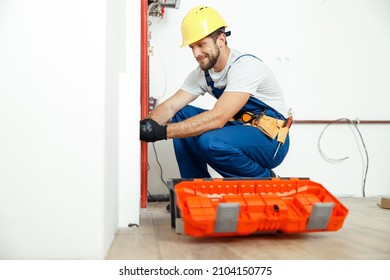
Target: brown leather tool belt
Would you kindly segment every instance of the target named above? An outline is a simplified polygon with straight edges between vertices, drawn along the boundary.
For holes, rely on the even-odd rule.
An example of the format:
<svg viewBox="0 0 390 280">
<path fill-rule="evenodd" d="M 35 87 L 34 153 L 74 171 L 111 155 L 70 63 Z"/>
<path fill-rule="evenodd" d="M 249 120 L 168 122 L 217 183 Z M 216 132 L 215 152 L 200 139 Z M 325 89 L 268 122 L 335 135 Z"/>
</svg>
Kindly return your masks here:
<svg viewBox="0 0 390 280">
<path fill-rule="evenodd" d="M 251 112 L 244 112 L 239 118 L 235 118 L 231 120 L 241 121 L 245 123 L 244 125 L 249 125 L 254 126 L 261 130 L 265 134 L 272 139 L 278 137 L 277 140 L 279 142 L 284 143 L 286 136 L 287 138 L 288 129 L 285 125 L 285 120 L 283 120 L 272 117 L 265 115 L 264 111 L 257 115 Z"/>
</svg>

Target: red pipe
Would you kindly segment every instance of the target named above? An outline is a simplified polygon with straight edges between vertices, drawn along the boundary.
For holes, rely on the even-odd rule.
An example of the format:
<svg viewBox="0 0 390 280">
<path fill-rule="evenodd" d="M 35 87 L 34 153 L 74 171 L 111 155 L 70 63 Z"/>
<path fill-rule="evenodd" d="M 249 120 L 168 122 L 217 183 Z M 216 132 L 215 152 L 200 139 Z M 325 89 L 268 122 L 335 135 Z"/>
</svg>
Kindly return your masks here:
<svg viewBox="0 0 390 280">
<path fill-rule="evenodd" d="M 148 113 L 149 87 L 149 71 L 148 48 L 148 0 L 141 0 L 141 119 L 143 119 Z M 141 208 L 147 208 L 148 179 L 148 147 L 147 142 L 141 141 L 141 203 Z"/>
<path fill-rule="evenodd" d="M 339 119 L 335 120 L 294 120 L 294 124 L 351 124 L 351 122 L 355 124 L 371 124 L 386 125 L 390 124 L 390 120 L 361 120 L 351 119 L 350 121 L 345 119 Z"/>
</svg>

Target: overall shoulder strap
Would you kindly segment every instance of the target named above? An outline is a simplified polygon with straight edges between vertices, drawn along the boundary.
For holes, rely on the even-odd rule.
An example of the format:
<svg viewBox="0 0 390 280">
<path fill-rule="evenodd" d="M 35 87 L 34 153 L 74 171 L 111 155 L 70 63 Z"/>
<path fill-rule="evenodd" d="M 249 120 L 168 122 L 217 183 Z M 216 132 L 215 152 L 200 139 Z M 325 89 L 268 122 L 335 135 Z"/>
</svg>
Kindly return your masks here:
<svg viewBox="0 0 390 280">
<path fill-rule="evenodd" d="M 208 86 L 212 89 L 212 92 L 216 98 L 219 98 L 222 94 L 224 91 L 226 87 L 220 88 L 218 88 L 214 87 L 214 82 L 211 77 L 208 70 L 206 70 L 205 73 L 205 77 L 207 85 Z"/>
</svg>

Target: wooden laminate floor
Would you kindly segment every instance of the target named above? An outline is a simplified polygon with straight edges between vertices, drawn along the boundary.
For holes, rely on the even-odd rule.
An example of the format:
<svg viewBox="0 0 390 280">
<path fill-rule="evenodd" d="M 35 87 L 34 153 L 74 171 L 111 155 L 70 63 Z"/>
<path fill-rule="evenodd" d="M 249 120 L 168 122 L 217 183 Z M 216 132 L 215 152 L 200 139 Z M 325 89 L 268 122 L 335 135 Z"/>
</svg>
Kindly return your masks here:
<svg viewBox="0 0 390 280">
<path fill-rule="evenodd" d="M 141 209 L 140 226 L 119 229 L 106 257 L 107 260 L 218 260 L 230 259 L 247 260 L 261 259 L 276 260 L 390 260 L 390 210 L 382 209 L 376 205 L 381 200 L 378 196 L 368 198 L 338 198 L 350 211 L 342 228 L 335 232 L 325 232 L 290 234 L 265 233 L 242 237 L 229 237 L 195 238 L 190 236 L 177 234 L 170 221 L 170 213 L 166 211 L 167 202 L 149 202 L 147 209 Z"/>
</svg>

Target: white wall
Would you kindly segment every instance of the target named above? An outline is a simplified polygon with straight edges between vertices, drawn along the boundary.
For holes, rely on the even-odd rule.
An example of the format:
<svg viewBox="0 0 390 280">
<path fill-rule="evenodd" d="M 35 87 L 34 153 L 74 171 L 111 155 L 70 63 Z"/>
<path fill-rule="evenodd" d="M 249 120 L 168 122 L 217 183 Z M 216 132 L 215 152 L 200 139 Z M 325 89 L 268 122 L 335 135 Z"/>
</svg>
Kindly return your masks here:
<svg viewBox="0 0 390 280">
<path fill-rule="evenodd" d="M 139 141 L 137 132 L 139 113 L 139 46 L 128 50 L 126 37 L 129 33 L 139 40 L 139 3 L 126 6 L 127 0 L 73 0 L 61 1 L 39 0 L 1 0 L 0 5 L 0 241 L 0 259 L 103 259 L 120 224 L 138 223 L 139 203 L 139 158 L 133 155 L 139 154 Z M 118 195 L 126 194 L 127 200 L 120 207 Z M 131 148 L 125 147 L 125 141 Z"/>
<path fill-rule="evenodd" d="M 315 119 L 332 120 L 340 118 L 390 120 L 389 101 L 390 82 L 387 77 L 390 69 L 390 2 L 385 0 L 349 0 L 345 1 L 325 0 L 232 1 L 195 0 L 193 1 L 181 1 L 180 9 L 167 9 L 163 19 L 153 19 L 151 27 L 151 45 L 155 51 L 151 59 L 151 95 L 163 101 L 180 87 L 186 76 L 197 65 L 189 48 L 179 48 L 181 41 L 180 28 L 181 20 L 190 8 L 200 4 L 210 5 L 220 11 L 227 22 L 232 33 L 227 42 L 231 47 L 252 53 L 263 59 L 274 71 L 284 91 L 289 106 L 295 110 L 295 120 Z M 363 181 L 366 163 L 365 153 L 358 134 L 352 126 L 344 125 L 334 125 L 326 129 L 321 141 L 321 146 L 327 157 L 336 158 L 349 157 L 348 159 L 331 163 L 321 158 L 318 148 L 318 139 L 326 125 L 296 125 L 291 130 L 291 149 L 284 163 L 275 170 L 281 177 L 308 177 L 322 184 L 336 195 L 362 196 Z M 365 189 L 367 196 L 390 195 L 390 151 L 387 143 L 390 136 L 390 125 L 360 125 L 359 128 L 365 142 L 369 156 L 369 167 Z M 164 173 L 164 178 L 179 177 L 177 166 L 174 162 L 172 140 L 156 143 L 156 148 Z M 152 194 L 164 193 L 165 187 L 160 179 L 160 171 L 155 159 L 154 153 L 151 148 L 149 156 L 151 169 L 149 174 L 150 190 Z M 211 107 L 214 102 L 210 97 L 196 99 L 194 105 Z M 284 58 L 288 58 L 290 62 L 285 65 Z M 277 58 L 283 59 L 281 64 Z"/>
<path fill-rule="evenodd" d="M 119 114 L 119 212 L 119 227 L 125 227 L 130 223 L 139 224 L 140 194 L 140 146 L 139 135 L 140 105 L 140 63 L 140 43 L 140 38 L 141 21 L 140 17 L 141 1 L 125 0 L 126 4 L 126 27 L 124 39 L 121 43 L 121 47 L 126 46 L 126 53 L 125 62 L 126 66 L 125 70 L 120 77 Z M 107 0 L 108 4 L 112 0 Z"/>
</svg>

